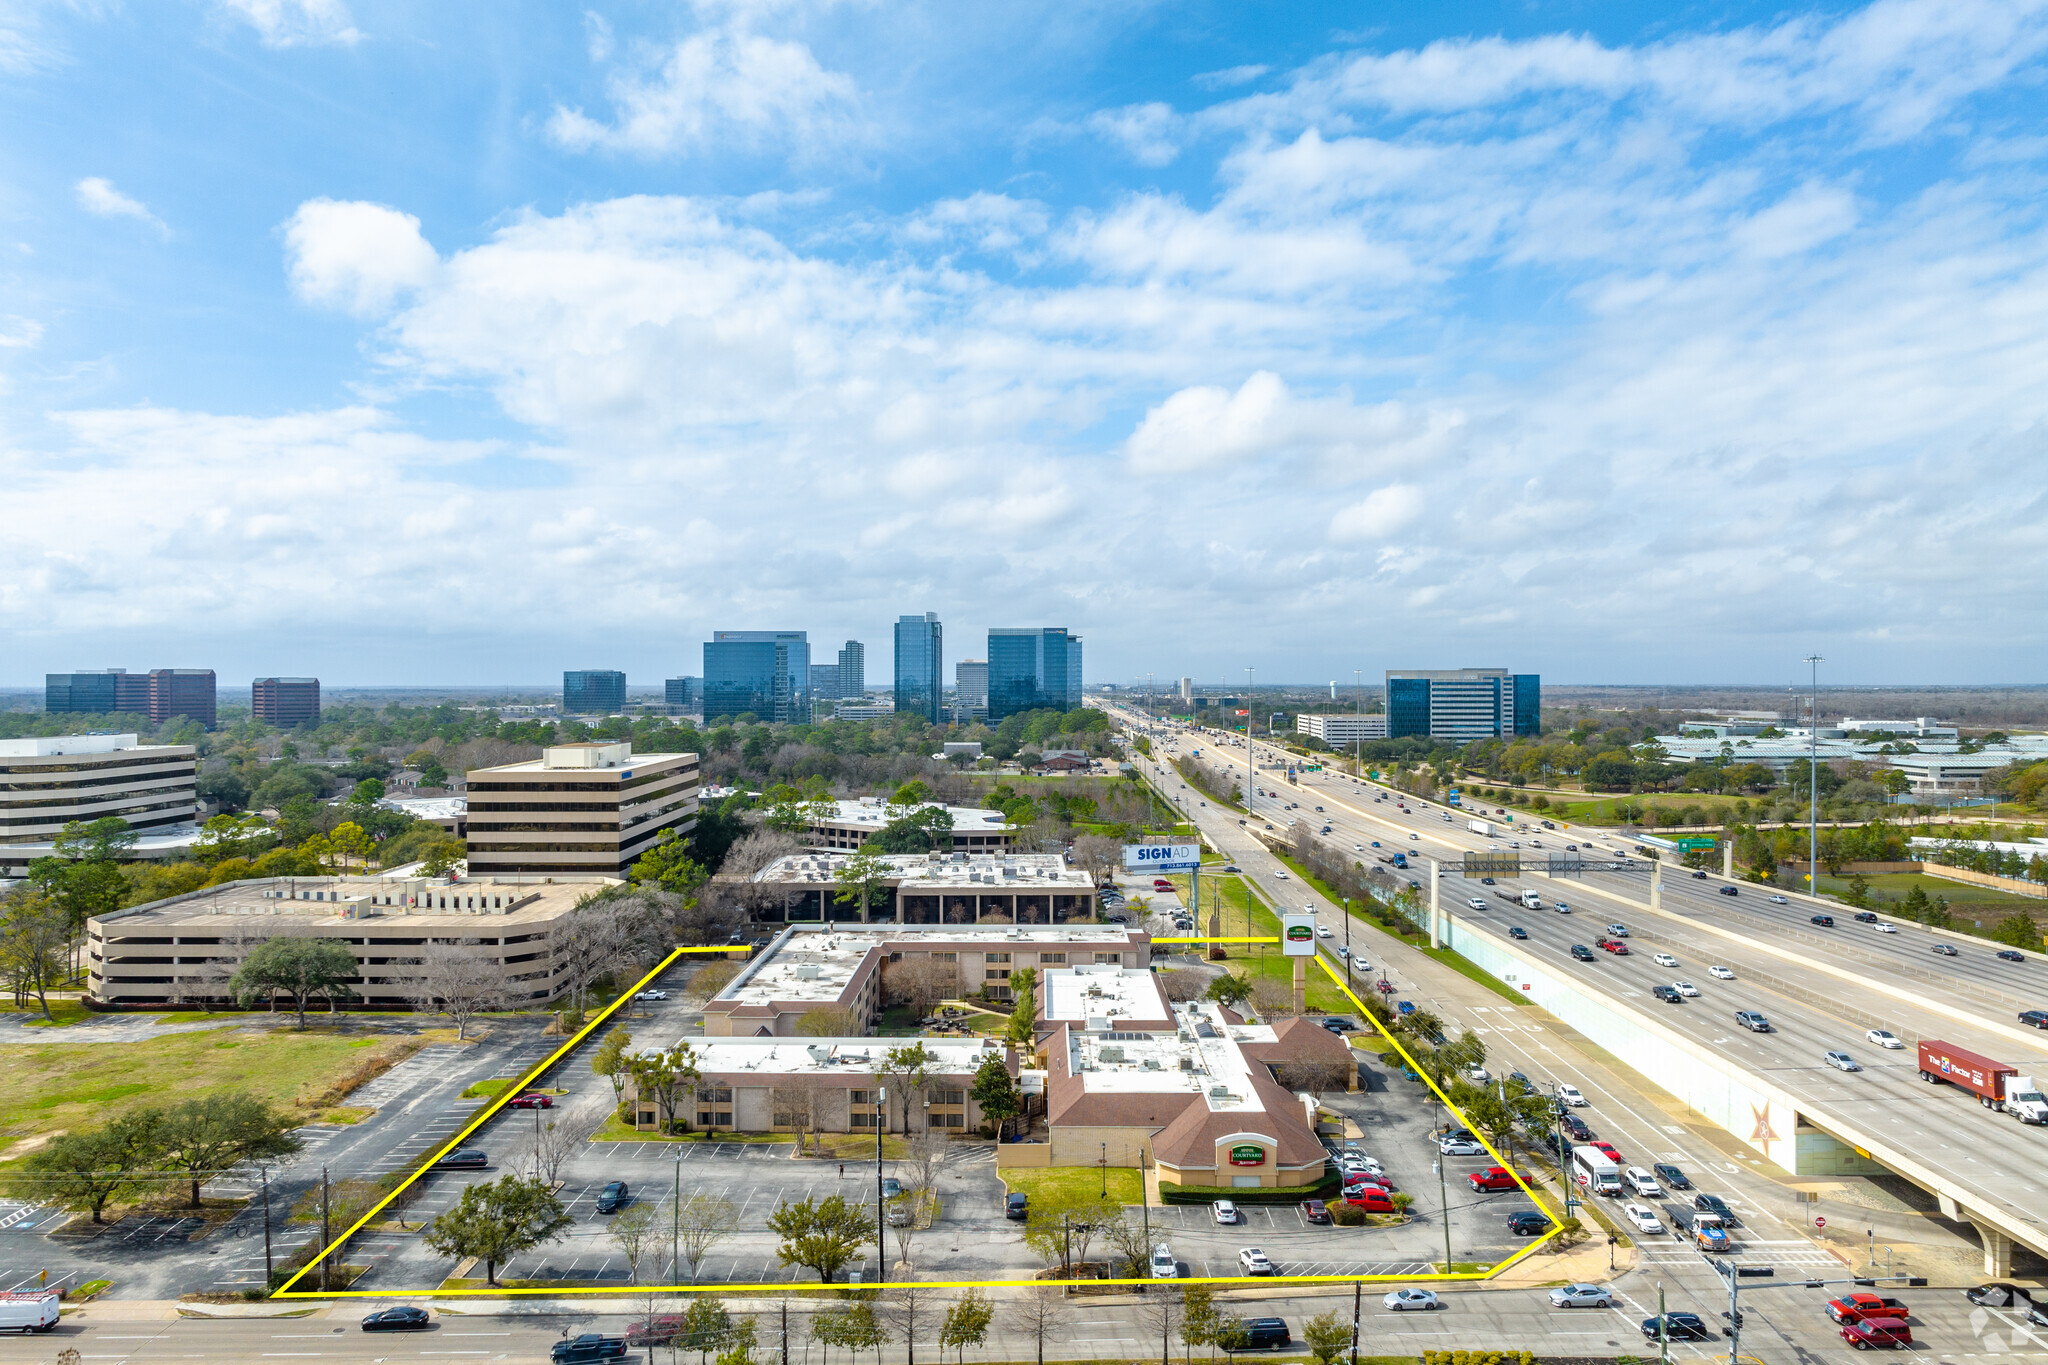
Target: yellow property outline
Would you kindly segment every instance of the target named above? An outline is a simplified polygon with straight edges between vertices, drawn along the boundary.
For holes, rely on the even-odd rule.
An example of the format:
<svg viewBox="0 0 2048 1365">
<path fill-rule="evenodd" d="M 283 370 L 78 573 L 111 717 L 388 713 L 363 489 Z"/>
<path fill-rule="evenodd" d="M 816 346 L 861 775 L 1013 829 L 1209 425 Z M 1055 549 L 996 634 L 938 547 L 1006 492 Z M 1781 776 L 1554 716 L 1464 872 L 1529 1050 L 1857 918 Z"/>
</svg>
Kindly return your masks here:
<svg viewBox="0 0 2048 1365">
<path fill-rule="evenodd" d="M 273 1299 L 400 1298 L 469 1298 L 595 1296 L 648 1293 L 775 1293 L 817 1287 L 806 1281 L 740 1284 L 644 1285 L 593 1287 L 451 1289 L 297 1290 L 293 1287 L 370 1222 L 397 1197 L 433 1170 L 435 1163 L 498 1114 L 684 954 L 731 953 L 731 946 L 677 948 L 546 1058 L 507 1087 L 395 1188 L 269 1297 Z M 1478 1131 L 1319 953 L 1314 960 L 1462 1125 L 1474 1132 L 1483 1147 L 1551 1221 L 1550 1230 L 1504 1260 L 1484 1270 L 1462 1272 L 1339 1276 L 1228 1276 L 1186 1277 L 1175 1282 L 1226 1285 L 1335 1284 L 1358 1282 L 1456 1282 L 1491 1278 L 1528 1256 L 1563 1231 L 1561 1223 L 1539 1195 Z M 1061 1282 L 1010 1279 L 957 1281 L 875 1281 L 839 1288 L 1016 1288 L 1048 1285 Z M 1275 937 L 1152 939 L 1156 942 L 1281 942 Z M 1148 1277 L 1087 1281 L 1093 1285 L 1148 1285 L 1160 1283 Z"/>
</svg>

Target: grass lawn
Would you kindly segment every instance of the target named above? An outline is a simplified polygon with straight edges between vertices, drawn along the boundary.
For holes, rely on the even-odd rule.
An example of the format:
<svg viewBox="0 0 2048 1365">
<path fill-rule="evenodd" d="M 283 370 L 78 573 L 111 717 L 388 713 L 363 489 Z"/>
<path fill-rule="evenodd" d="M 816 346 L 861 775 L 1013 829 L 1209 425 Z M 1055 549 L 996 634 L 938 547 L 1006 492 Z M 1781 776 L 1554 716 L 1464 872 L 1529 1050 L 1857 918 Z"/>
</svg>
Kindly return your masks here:
<svg viewBox="0 0 2048 1365">
<path fill-rule="evenodd" d="M 394 1036 L 368 1039 L 285 1029 L 262 1032 L 225 1027 L 170 1035 L 127 1045 L 46 1043 L 0 1048 L 8 1064 L 0 1073 L 0 1136 L 12 1140 L 95 1126 L 127 1110 L 241 1089 L 282 1106 L 316 1099 L 349 1074 L 378 1062 L 411 1054 L 416 1042 Z"/>
<path fill-rule="evenodd" d="M 50 1021 L 43 1019 L 41 1010 L 32 998 L 25 1008 L 17 1008 L 10 1004 L 0 1005 L 0 1012 L 16 1014 L 27 1016 L 29 1025 L 36 1027 L 61 1027 L 81 1022 L 86 1019 L 93 1017 L 93 1013 L 75 998 L 49 998 Z"/>
<path fill-rule="evenodd" d="M 1865 875 L 1874 909 L 1903 900 L 1911 889 L 1917 885 L 1928 897 L 1943 896 L 1949 903 L 1952 915 L 1967 916 L 1968 909 L 1975 907 L 1998 911 L 2001 917 L 2019 909 L 2037 912 L 2048 911 L 2048 900 L 2014 894 L 1962 882 L 1948 880 L 1922 873 L 1888 873 Z M 1823 895 L 1843 896 L 1849 891 L 1849 877 L 1831 877 L 1823 870 L 1818 888 Z"/>
<path fill-rule="evenodd" d="M 680 1135 L 667 1135 L 651 1130 L 637 1131 L 613 1112 L 590 1141 L 650 1141 L 683 1144 L 713 1142 L 759 1143 L 787 1143 L 794 1141 L 794 1135 L 789 1133 L 759 1134 L 696 1131 Z M 870 1156 L 872 1154 L 872 1139 L 868 1139 Z"/>
<path fill-rule="evenodd" d="M 1034 1201 L 1079 1198 L 1100 1198 L 1104 1182 L 1104 1171 L 1100 1166 L 1012 1169 L 1001 1174 L 1009 1192 L 1028 1194 Z M 1120 1204 L 1133 1205 L 1143 1201 L 1143 1184 L 1140 1173 L 1133 1168 L 1112 1166 L 1107 1169 L 1108 1197 Z"/>
</svg>

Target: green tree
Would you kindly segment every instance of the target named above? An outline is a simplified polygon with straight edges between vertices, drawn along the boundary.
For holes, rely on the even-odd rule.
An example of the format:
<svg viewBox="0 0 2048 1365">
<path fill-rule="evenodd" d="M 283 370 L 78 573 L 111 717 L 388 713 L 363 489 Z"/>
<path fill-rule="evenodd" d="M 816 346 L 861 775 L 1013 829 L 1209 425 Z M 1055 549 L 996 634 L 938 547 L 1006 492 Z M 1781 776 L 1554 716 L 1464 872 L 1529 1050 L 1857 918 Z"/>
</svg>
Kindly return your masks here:
<svg viewBox="0 0 2048 1365">
<path fill-rule="evenodd" d="M 230 981 L 229 989 L 245 1007 L 257 1000 L 268 1000 L 281 993 L 291 1000 L 297 1012 L 299 1029 L 304 1029 L 306 1001 L 313 995 L 326 997 L 332 1013 L 336 1001 L 355 995 L 349 988 L 360 972 L 351 947 L 337 938 L 272 938 L 256 948 L 243 962 Z"/>
<path fill-rule="evenodd" d="M 485 1262 L 487 1284 L 496 1286 L 496 1268 L 506 1260 L 562 1236 L 575 1222 L 549 1188 L 538 1181 L 507 1174 L 498 1181 L 466 1186 L 457 1205 L 429 1222 L 422 1231 L 422 1241 L 437 1254 L 462 1259 L 474 1257 Z"/>
<path fill-rule="evenodd" d="M 337 863 L 337 871 L 345 871 L 351 859 L 367 865 L 368 856 L 372 846 L 369 836 L 359 823 L 349 819 L 328 832 L 327 840 Z"/>
<path fill-rule="evenodd" d="M 1206 998 L 1226 1007 L 1233 1007 L 1250 998 L 1253 987 L 1246 975 L 1226 970 L 1212 980 L 1206 992 Z"/>
<path fill-rule="evenodd" d="M 995 1125 L 1000 1136 L 1002 1125 L 1021 1111 L 1021 1099 L 1003 1056 L 991 1053 L 979 1066 L 970 1092 L 985 1120 Z"/>
<path fill-rule="evenodd" d="M 886 1090 L 898 1099 L 899 1131 L 907 1134 L 909 1130 L 909 1109 L 915 1093 L 923 1088 L 939 1058 L 920 1041 L 908 1046 L 894 1047 L 885 1052 L 882 1064 L 878 1072 Z"/>
<path fill-rule="evenodd" d="M 2031 916 L 2024 912 L 2016 912 L 1996 923 L 1988 936 L 1997 941 L 2018 948 L 2040 950 L 2043 946 L 2043 936 Z"/>
<path fill-rule="evenodd" d="M 837 903 L 855 905 L 861 919 L 866 920 L 870 908 L 878 898 L 887 896 L 889 880 L 895 876 L 894 868 L 883 857 L 864 846 L 853 853 L 837 870 L 836 879 L 839 889 L 835 897 Z"/>
<path fill-rule="evenodd" d="M 189 1182 L 189 1207 L 201 1208 L 201 1187 L 208 1177 L 222 1173 L 241 1162 L 276 1158 L 298 1151 L 304 1144 L 292 1133 L 297 1120 L 243 1091 L 186 1100 L 161 1112 L 156 1132 L 163 1169 L 183 1171 Z"/>
<path fill-rule="evenodd" d="M 672 1126 L 678 1118 L 682 1101 L 693 1091 L 701 1072 L 694 1050 L 688 1040 L 680 1040 L 667 1050 L 637 1055 L 627 1059 L 627 1068 L 635 1084 L 637 1097 L 654 1101 L 665 1128 Z"/>
<path fill-rule="evenodd" d="M 793 1203 L 785 1199 L 767 1219 L 768 1226 L 782 1238 L 776 1254 L 783 1265 L 801 1265 L 819 1272 L 822 1283 L 831 1283 L 841 1269 L 856 1257 L 874 1237 L 874 1222 L 861 1206 L 849 1205 L 842 1196 L 835 1195 L 819 1200 L 807 1198 Z"/>
<path fill-rule="evenodd" d="M 52 1020 L 47 994 L 70 975 L 70 951 L 76 935 L 69 915 L 54 895 L 37 885 L 26 884 L 0 900 L 0 963 L 18 1001 L 32 993 L 45 1020 Z"/>
<path fill-rule="evenodd" d="M 1014 970 L 1009 982 L 1015 997 L 1015 1002 L 1007 1027 L 1007 1035 L 1010 1041 L 1021 1044 L 1029 1043 L 1033 1038 L 1037 1013 L 1035 986 L 1036 970 L 1025 966 Z"/>
<path fill-rule="evenodd" d="M 838 1346 L 856 1354 L 863 1350 L 878 1350 L 889 1340 L 888 1333 L 876 1316 L 872 1302 L 857 1300 L 835 1310 L 813 1315 L 811 1329 L 814 1339 L 827 1346 Z"/>
<path fill-rule="evenodd" d="M 110 816 L 87 822 L 70 822 L 64 825 L 53 842 L 53 850 L 56 856 L 71 862 L 113 862 L 130 852 L 140 835 L 123 818 Z"/>
<path fill-rule="evenodd" d="M 193 852 L 197 860 L 210 866 L 232 858 L 252 859 L 276 844 L 276 833 L 261 816 L 220 814 L 207 820 L 194 843 Z"/>
<path fill-rule="evenodd" d="M 902 808 L 913 808 L 933 801 L 934 797 L 930 786 L 921 779 L 912 779 L 900 785 L 890 797 L 889 805 Z"/>
<path fill-rule="evenodd" d="M 95 1225 L 104 1222 L 104 1207 L 115 1198 L 139 1188 L 138 1173 L 151 1169 L 161 1148 L 157 1132 L 158 1112 L 146 1109 L 122 1115 L 100 1128 L 81 1133 L 60 1134 L 23 1161 L 18 1175 L 9 1182 L 26 1199 L 56 1203 L 68 1208 L 88 1210 Z"/>
<path fill-rule="evenodd" d="M 1190 1360 L 1194 1349 L 1205 1346 L 1210 1347 L 1212 1358 L 1222 1318 L 1215 1304 L 1212 1286 L 1205 1284 L 1188 1284 L 1182 1290 L 1182 1318 L 1179 1329 L 1180 1338 Z"/>
<path fill-rule="evenodd" d="M 954 1349 L 964 1365 L 964 1350 L 969 1346 L 979 1347 L 985 1341 L 993 1316 L 992 1302 L 977 1288 L 969 1288 L 948 1310 L 939 1338 L 940 1350 Z"/>
<path fill-rule="evenodd" d="M 616 1104 L 623 1102 L 623 1091 L 626 1080 L 630 1074 L 628 1060 L 632 1036 L 623 1025 L 615 1027 L 606 1034 L 592 1054 L 590 1063 L 593 1073 L 606 1077 L 613 1085 Z"/>
<path fill-rule="evenodd" d="M 756 1365 L 752 1354 L 758 1344 L 758 1330 L 755 1320 L 751 1318 L 744 1318 L 737 1321 L 727 1336 L 723 1349 L 716 1359 L 715 1365 Z"/>
<path fill-rule="evenodd" d="M 675 1345 L 682 1349 L 697 1349 L 700 1353 L 700 1365 L 706 1360 L 711 1352 L 724 1350 L 730 1341 L 734 1330 L 734 1323 L 727 1308 L 716 1295 L 694 1295 L 683 1319 Z"/>
<path fill-rule="evenodd" d="M 1319 1365 L 1329 1365 L 1349 1349 L 1351 1337 L 1351 1325 L 1334 1310 L 1329 1310 L 1307 1320 L 1303 1325 L 1304 1342 Z"/>
<path fill-rule="evenodd" d="M 1859 909 L 1867 908 L 1869 903 L 1869 883 L 1867 878 L 1860 873 L 1850 876 L 1846 890 L 1842 896 L 1844 902 Z"/>
<path fill-rule="evenodd" d="M 688 899 L 694 899 L 710 874 L 689 854 L 688 847 L 672 829 L 663 832 L 655 844 L 640 856 L 632 866 L 629 875 L 633 881 L 642 885 L 656 885 Z"/>
</svg>

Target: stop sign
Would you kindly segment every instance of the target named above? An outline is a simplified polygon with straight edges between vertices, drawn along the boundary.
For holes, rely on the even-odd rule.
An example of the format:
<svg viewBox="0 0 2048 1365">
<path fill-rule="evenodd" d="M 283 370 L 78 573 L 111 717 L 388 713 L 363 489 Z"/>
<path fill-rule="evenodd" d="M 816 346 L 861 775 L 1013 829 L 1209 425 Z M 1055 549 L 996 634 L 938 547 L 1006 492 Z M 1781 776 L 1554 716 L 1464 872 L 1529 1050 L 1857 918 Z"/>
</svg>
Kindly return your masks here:
<svg viewBox="0 0 2048 1365">
<path fill-rule="evenodd" d="M 1818 1216 L 1815 1220 L 1815 1224 L 1816 1228 L 1825 1228 L 1826 1224 L 1826 1220 L 1824 1216 Z"/>
</svg>

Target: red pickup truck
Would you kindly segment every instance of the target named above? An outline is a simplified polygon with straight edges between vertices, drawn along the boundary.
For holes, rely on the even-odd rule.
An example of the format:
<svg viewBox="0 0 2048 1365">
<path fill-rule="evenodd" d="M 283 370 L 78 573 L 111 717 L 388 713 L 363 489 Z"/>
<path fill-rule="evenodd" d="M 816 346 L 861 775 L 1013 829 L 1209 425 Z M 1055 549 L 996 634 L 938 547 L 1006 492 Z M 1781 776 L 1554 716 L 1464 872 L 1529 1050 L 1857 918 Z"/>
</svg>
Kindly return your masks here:
<svg viewBox="0 0 2048 1365">
<path fill-rule="evenodd" d="M 1826 1306 L 1827 1314 L 1837 1323 L 1880 1320 L 1896 1320 L 1902 1322 L 1909 1316 L 1909 1310 L 1901 1300 L 1856 1291 L 1831 1301 Z"/>
<path fill-rule="evenodd" d="M 1842 1339 L 1858 1349 L 1867 1350 L 1882 1346 L 1899 1350 L 1912 1345 L 1912 1335 L 1909 1327 L 1900 1319 L 1875 1319 L 1866 1321 L 1853 1321 L 1842 1324 L 1838 1331 Z"/>
<path fill-rule="evenodd" d="M 1497 1191 L 1517 1188 L 1514 1176 L 1504 1168 L 1496 1166 L 1481 1172 L 1470 1173 L 1467 1178 L 1475 1191 Z"/>
</svg>

